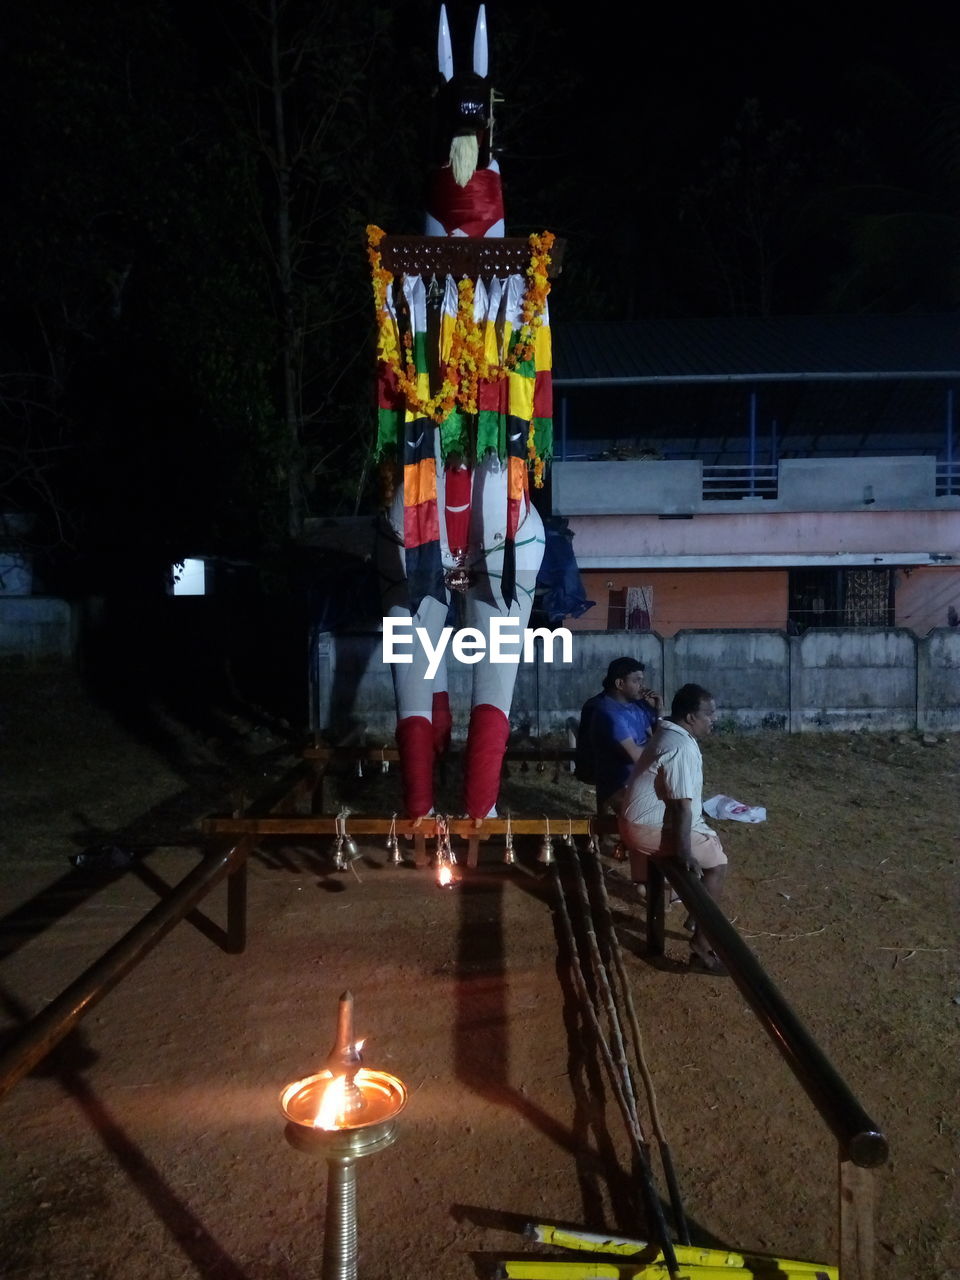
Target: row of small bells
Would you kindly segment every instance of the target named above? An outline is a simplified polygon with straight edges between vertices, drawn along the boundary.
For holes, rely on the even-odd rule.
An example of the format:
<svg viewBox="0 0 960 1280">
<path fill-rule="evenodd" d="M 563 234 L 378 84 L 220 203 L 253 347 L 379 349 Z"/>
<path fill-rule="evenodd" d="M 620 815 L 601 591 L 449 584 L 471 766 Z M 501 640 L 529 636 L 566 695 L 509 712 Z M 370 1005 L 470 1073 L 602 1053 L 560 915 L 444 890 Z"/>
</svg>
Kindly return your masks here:
<svg viewBox="0 0 960 1280">
<path fill-rule="evenodd" d="M 344 828 L 335 838 L 333 865 L 335 870 L 344 871 L 360 856 L 357 844 Z M 437 864 L 457 865 L 457 859 L 452 847 L 449 832 L 444 828 L 442 834 L 438 833 Z M 401 865 L 403 858 L 393 822 L 385 843 L 390 865 Z M 549 866 L 555 862 L 553 839 L 548 828 L 540 845 L 537 858 L 540 865 Z M 517 864 L 512 830 L 508 827 L 505 836 L 504 864 L 511 866 Z M 576 844 L 572 834 L 568 832 L 560 837 L 561 844 L 567 849 L 575 850 Z M 595 835 L 590 835 L 588 845 L 589 852 L 599 854 L 599 843 Z M 623 855 L 619 844 L 613 856 L 620 859 Z"/>
<path fill-rule="evenodd" d="M 336 837 L 334 852 L 334 869 L 343 871 L 360 855 L 356 843 L 345 831 L 345 815 L 341 815 L 339 821 L 343 825 Z M 437 864 L 457 865 L 450 841 L 450 836 L 445 823 L 438 823 Z M 400 865 L 403 861 L 396 830 L 396 816 L 394 814 L 386 843 L 389 865 Z M 548 867 L 554 863 L 553 837 L 547 821 L 545 834 L 538 851 L 538 863 Z M 516 859 L 512 830 L 508 819 L 503 862 L 507 865 L 515 865 Z M 560 838 L 563 846 L 572 850 L 577 847 L 570 829 Z M 587 849 L 597 855 L 601 849 L 596 835 L 590 835 Z M 362 778 L 364 774 L 362 758 L 357 757 L 356 776 Z M 386 758 L 381 758 L 381 774 L 389 773 L 390 763 Z M 623 857 L 622 848 L 618 843 L 613 856 L 618 859 Z M 537 761 L 537 773 L 545 772 L 545 762 Z M 554 781 L 559 781 L 560 765 L 559 760 L 555 767 Z M 527 760 L 520 764 L 521 773 L 529 769 Z"/>
<path fill-rule="evenodd" d="M 334 869 L 338 871 L 348 870 L 350 864 L 360 856 L 355 840 L 344 830 L 336 835 L 334 851 Z M 457 865 L 457 859 L 452 847 L 449 833 L 444 826 L 442 833 L 438 830 L 437 864 Z M 399 865 L 404 861 L 396 833 L 394 817 L 386 842 L 389 865 Z M 548 829 L 540 845 L 537 860 L 541 865 L 550 866 L 555 860 L 552 835 Z M 517 864 L 512 831 L 508 825 L 505 837 L 504 864 L 511 866 Z M 567 849 L 575 850 L 576 844 L 573 835 L 569 831 L 560 837 L 561 844 Z M 588 843 L 588 851 L 597 855 L 600 850 L 599 841 L 595 835 L 590 835 Z M 622 860 L 626 855 L 619 843 L 613 853 L 615 859 Z"/>
</svg>

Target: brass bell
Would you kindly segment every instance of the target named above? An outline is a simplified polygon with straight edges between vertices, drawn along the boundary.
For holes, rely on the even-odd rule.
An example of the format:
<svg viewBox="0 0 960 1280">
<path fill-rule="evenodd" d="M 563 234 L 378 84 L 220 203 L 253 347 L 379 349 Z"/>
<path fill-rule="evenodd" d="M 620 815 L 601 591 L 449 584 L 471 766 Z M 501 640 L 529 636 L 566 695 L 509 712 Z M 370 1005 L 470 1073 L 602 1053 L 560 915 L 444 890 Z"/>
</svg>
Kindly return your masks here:
<svg viewBox="0 0 960 1280">
<path fill-rule="evenodd" d="M 503 860 L 504 864 L 511 866 L 516 864 L 516 857 L 513 845 L 512 836 L 508 834 L 505 841 L 505 848 Z"/>
<path fill-rule="evenodd" d="M 347 835 L 344 840 L 344 850 L 347 860 L 352 861 L 356 859 L 360 856 L 358 847 L 352 836 Z"/>
<path fill-rule="evenodd" d="M 549 866 L 553 864 L 554 860 L 553 846 L 551 837 L 547 834 L 544 838 L 539 850 L 538 861 L 545 866 Z"/>
<path fill-rule="evenodd" d="M 388 774 L 390 769 L 390 761 L 384 757 L 381 760 L 381 774 Z"/>
<path fill-rule="evenodd" d="M 334 849 L 333 864 L 334 870 L 341 871 L 346 870 L 346 862 L 344 858 L 344 837 L 338 834 L 336 838 Z"/>
</svg>

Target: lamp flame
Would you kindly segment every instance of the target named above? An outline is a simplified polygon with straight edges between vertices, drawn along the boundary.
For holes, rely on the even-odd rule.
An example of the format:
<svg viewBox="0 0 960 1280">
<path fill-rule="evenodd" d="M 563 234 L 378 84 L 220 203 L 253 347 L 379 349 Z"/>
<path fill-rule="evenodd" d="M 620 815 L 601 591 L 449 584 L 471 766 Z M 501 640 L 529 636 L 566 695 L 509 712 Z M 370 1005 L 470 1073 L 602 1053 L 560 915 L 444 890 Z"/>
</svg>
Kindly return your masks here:
<svg viewBox="0 0 960 1280">
<path fill-rule="evenodd" d="M 321 1095 L 313 1123 L 314 1128 L 329 1131 L 345 1128 L 356 1122 L 357 1113 L 364 1110 L 363 1085 L 368 1078 L 368 1073 L 361 1067 L 353 1080 L 349 1080 L 346 1074 L 331 1075 Z M 357 1045 L 358 1049 L 364 1042 L 360 1041 Z"/>
<path fill-rule="evenodd" d="M 438 869 L 437 883 L 439 887 L 447 887 L 451 885 L 453 881 L 453 873 L 451 867 L 447 864 L 443 862 Z"/>
<path fill-rule="evenodd" d="M 323 1091 L 314 1121 L 314 1127 L 325 1130 L 332 1130 L 342 1127 L 344 1107 L 346 1096 L 346 1075 L 340 1075 L 332 1078 Z"/>
</svg>

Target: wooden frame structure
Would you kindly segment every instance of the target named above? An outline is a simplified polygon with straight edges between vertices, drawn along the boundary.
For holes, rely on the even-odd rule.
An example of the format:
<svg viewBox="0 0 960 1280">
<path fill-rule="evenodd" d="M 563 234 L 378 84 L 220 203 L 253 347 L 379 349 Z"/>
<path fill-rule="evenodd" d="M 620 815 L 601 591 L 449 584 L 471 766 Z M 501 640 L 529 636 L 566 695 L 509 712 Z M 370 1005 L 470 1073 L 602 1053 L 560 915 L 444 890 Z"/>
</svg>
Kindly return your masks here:
<svg viewBox="0 0 960 1280">
<path fill-rule="evenodd" d="M 230 953 L 245 950 L 247 926 L 247 861 L 262 837 L 336 835 L 342 831 L 342 819 L 312 812 L 322 801 L 324 777 L 331 760 L 348 758 L 382 762 L 399 758 L 394 748 L 308 748 L 301 763 L 249 806 L 229 817 L 209 818 L 202 824 L 207 850 L 198 865 L 145 916 L 25 1027 L 22 1034 L 0 1057 L 0 1099 L 37 1064 L 217 885 L 227 879 L 227 926 L 218 941 Z M 647 897 L 648 953 L 654 957 L 663 950 L 663 879 L 668 880 L 693 915 L 703 924 L 738 987 L 838 1142 L 839 1280 L 874 1280 L 874 1169 L 887 1162 L 888 1143 L 767 976 L 757 960 L 696 879 L 669 860 L 651 863 Z M 543 834 L 584 836 L 605 834 L 616 829 L 614 818 L 543 818 L 528 819 L 441 820 L 450 832 L 468 840 L 468 866 L 476 866 L 480 840 L 512 830 L 517 835 Z M 437 818 L 410 821 L 350 815 L 350 831 L 358 835 L 395 833 L 412 837 L 418 864 L 427 862 L 425 841 L 437 834 Z M 573 757 L 569 748 L 544 752 L 508 751 L 508 759 L 558 763 Z"/>
<path fill-rule="evenodd" d="M 352 814 L 346 819 L 323 812 L 325 775 L 331 763 L 341 760 L 358 761 L 372 765 L 398 762 L 400 753 L 396 747 L 366 747 L 334 748 L 314 745 L 303 750 L 305 773 L 300 785 L 288 795 L 283 808 L 266 815 L 248 813 L 206 819 L 202 824 L 203 835 L 212 838 L 335 836 L 341 832 L 345 821 L 350 836 L 393 834 L 413 842 L 413 861 L 419 868 L 429 863 L 425 841 L 437 837 L 438 816 L 414 819 Z M 480 843 L 494 836 L 513 835 L 594 836 L 618 833 L 615 817 L 564 816 L 514 819 L 502 817 L 479 819 L 439 817 L 448 834 L 467 840 L 467 867 L 474 868 L 478 865 Z M 507 750 L 505 760 L 539 765 L 557 765 L 571 761 L 575 753 L 568 747 L 537 751 Z"/>
</svg>

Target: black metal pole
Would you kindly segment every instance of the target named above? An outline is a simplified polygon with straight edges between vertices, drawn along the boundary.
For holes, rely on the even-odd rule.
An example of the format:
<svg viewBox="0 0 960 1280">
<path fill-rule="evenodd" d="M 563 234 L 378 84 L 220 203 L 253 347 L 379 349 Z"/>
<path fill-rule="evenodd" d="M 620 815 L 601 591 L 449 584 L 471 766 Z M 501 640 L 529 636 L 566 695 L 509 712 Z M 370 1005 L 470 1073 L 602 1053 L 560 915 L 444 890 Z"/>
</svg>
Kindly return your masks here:
<svg viewBox="0 0 960 1280">
<path fill-rule="evenodd" d="M 210 853 L 159 903 L 132 929 L 28 1023 L 22 1034 L 0 1058 L 0 1098 L 4 1097 L 80 1020 L 96 1004 L 177 925 L 214 886 L 244 863 L 256 841 L 246 836 L 238 842 L 220 847 Z"/>
<path fill-rule="evenodd" d="M 657 864 L 705 933 L 735 983 L 839 1143 L 842 1156 L 862 1168 L 876 1167 L 886 1162 L 889 1152 L 887 1139 L 866 1112 L 764 970 L 759 961 L 697 879 L 673 859 L 659 859 Z"/>
</svg>

